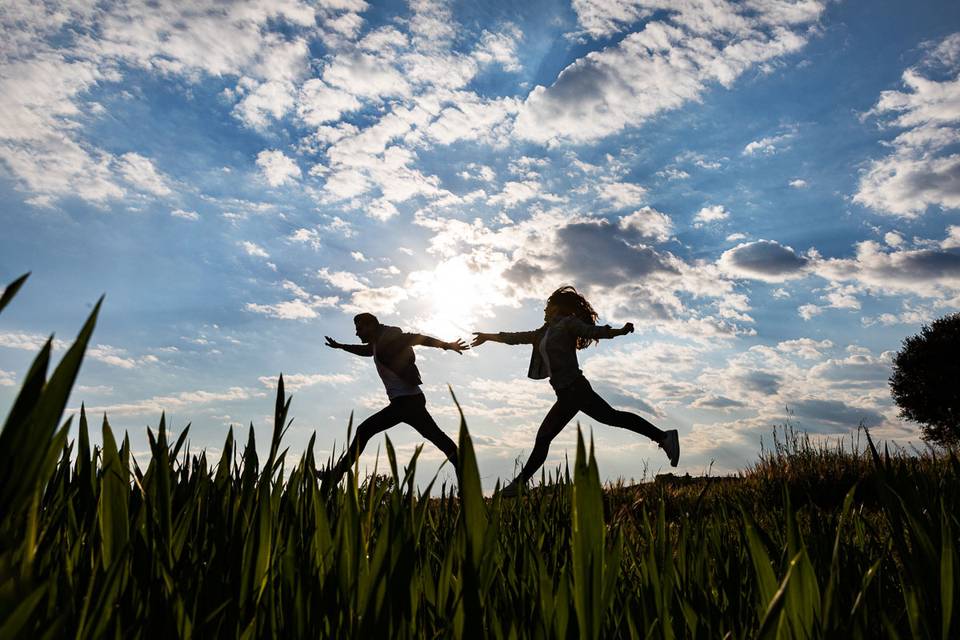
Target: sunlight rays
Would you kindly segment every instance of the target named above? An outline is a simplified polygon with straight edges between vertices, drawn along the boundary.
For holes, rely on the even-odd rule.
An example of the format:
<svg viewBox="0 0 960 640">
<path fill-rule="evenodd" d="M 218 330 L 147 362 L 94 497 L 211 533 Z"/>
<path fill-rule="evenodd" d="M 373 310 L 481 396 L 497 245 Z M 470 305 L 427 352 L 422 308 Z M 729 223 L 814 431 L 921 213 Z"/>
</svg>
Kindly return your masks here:
<svg viewBox="0 0 960 640">
<path fill-rule="evenodd" d="M 516 306 L 517 302 L 508 294 L 510 285 L 503 277 L 503 270 L 509 263 L 503 255 L 495 254 L 482 264 L 478 264 L 461 255 L 441 262 L 432 269 L 412 273 L 408 281 L 415 297 L 421 300 L 415 322 L 420 330 L 443 339 L 468 336 L 471 332 L 477 330 L 476 325 L 479 319 L 493 317 L 493 306 Z"/>
</svg>

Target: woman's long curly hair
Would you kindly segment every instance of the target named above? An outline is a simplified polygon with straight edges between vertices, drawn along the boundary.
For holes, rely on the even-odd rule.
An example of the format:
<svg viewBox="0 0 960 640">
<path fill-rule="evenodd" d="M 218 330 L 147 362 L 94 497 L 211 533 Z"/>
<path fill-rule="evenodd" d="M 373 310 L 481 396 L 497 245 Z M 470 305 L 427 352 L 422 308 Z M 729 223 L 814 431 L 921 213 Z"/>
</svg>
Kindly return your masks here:
<svg viewBox="0 0 960 640">
<path fill-rule="evenodd" d="M 547 306 L 554 305 L 562 315 L 573 315 L 587 324 L 596 325 L 598 314 L 584 297 L 572 286 L 564 285 L 555 290 L 549 297 L 547 301 Z M 590 339 L 582 337 L 577 337 L 576 349 L 583 349 L 594 343 L 598 343 L 599 339 Z"/>
</svg>

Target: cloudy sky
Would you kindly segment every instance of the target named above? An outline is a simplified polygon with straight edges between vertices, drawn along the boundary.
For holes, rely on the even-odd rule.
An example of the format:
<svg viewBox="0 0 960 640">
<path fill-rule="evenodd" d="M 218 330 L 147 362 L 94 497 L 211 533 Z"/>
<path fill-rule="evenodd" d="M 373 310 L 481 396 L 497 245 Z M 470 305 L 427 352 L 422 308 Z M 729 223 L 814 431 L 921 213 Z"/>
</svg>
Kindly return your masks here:
<svg viewBox="0 0 960 640">
<path fill-rule="evenodd" d="M 28 269 L 34 275 L 0 320 L 0 406 L 8 407 L 34 353 L 49 333 L 68 343 L 102 292 L 106 303 L 70 406 L 109 415 L 115 427 L 130 430 L 135 452 L 145 450 L 145 431 L 165 410 L 176 431 L 192 421 L 192 447 L 217 452 L 230 425 L 254 424 L 267 441 L 276 375 L 282 371 L 294 395 L 288 445 L 299 454 L 315 430 L 320 459 L 343 441 L 350 412 L 363 419 L 386 402 L 371 361 L 323 347 L 323 336 L 353 340 L 352 314 L 369 310 L 389 323 L 451 340 L 481 331 L 534 329 L 549 291 L 568 282 L 586 293 L 606 324 L 635 323 L 637 332 L 579 353 L 585 374 L 611 403 L 681 432 L 681 472 L 733 471 L 751 463 L 774 426 L 787 420 L 816 435 L 854 434 L 860 422 L 898 443 L 918 442 L 916 426 L 898 420 L 886 384 L 891 358 L 903 338 L 960 304 L 960 4 L 797 0 L 573 0 L 569 2 L 318 1 L 14 3 L 0 8 L 0 275 L 5 284 Z M 525 379 L 529 348 L 491 344 L 464 355 L 423 348 L 418 351 L 429 406 L 446 432 L 455 435 L 458 420 L 446 384 L 458 394 L 475 439 L 487 489 L 524 459 L 553 396 L 546 382 Z M 601 469 L 607 479 L 648 477 L 667 468 L 664 456 L 648 441 L 580 417 L 585 428 L 593 426 Z M 389 434 L 405 460 L 420 439 L 403 425 Z M 573 425 L 555 441 L 547 467 L 560 463 L 576 437 Z M 443 455 L 427 447 L 424 473 L 435 471 Z M 363 460 L 372 465 L 379 438 Z"/>
</svg>

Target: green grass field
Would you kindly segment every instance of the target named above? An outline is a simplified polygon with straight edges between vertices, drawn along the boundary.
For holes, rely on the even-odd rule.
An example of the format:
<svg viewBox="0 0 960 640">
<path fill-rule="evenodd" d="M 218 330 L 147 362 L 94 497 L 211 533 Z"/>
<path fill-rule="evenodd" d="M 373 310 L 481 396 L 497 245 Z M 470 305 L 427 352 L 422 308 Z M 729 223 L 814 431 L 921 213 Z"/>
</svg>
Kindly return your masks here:
<svg viewBox="0 0 960 640">
<path fill-rule="evenodd" d="M 72 421 L 60 422 L 99 309 L 99 305 L 49 378 L 50 343 L 36 358 L 0 432 L 0 638 L 62 638 L 290 637 L 321 638 L 952 638 L 960 634 L 957 609 L 960 464 L 953 455 L 913 454 L 844 445 L 815 445 L 786 428 L 753 466 L 736 478 L 664 479 L 636 486 L 601 486 L 591 446 L 580 438 L 573 468 L 519 499 L 484 498 L 466 422 L 461 420 L 459 486 L 418 489 L 413 480 L 416 456 L 402 467 L 387 440 L 388 473 L 359 479 L 353 474 L 337 489 L 319 486 L 312 444 L 292 468 L 281 443 L 291 404 L 279 383 L 270 451 L 257 453 L 252 430 L 244 446 L 229 434 L 217 465 L 183 447 L 188 431 L 169 442 L 163 419 L 149 435 L 151 458 L 138 463 L 104 420 L 101 446 L 91 446 L 86 416 L 80 414 L 75 441 L 67 441 Z M 22 280 L 5 289 L 0 310 L 11 300 Z"/>
</svg>

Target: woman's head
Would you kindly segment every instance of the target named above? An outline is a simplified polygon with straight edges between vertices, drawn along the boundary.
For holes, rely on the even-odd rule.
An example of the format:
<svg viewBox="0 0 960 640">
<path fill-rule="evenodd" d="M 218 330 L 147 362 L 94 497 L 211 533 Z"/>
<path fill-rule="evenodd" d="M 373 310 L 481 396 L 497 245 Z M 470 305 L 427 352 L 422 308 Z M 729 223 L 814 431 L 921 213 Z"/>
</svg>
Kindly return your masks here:
<svg viewBox="0 0 960 640">
<path fill-rule="evenodd" d="M 590 304 L 573 286 L 565 285 L 554 291 L 547 300 L 545 311 L 545 320 L 549 322 L 560 317 L 573 316 L 590 325 L 595 325 L 598 315 Z M 578 338 L 577 348 L 582 349 L 599 340 Z"/>
</svg>

